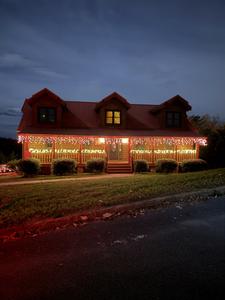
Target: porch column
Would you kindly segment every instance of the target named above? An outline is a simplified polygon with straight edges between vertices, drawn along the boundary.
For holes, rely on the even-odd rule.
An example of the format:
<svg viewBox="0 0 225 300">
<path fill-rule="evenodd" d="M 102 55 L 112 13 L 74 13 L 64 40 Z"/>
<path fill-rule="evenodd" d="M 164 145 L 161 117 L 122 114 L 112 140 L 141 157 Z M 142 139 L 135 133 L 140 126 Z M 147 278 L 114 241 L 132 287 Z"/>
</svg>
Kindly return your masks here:
<svg viewBox="0 0 225 300">
<path fill-rule="evenodd" d="M 29 151 L 29 141 L 26 141 L 26 140 L 22 142 L 22 155 L 23 159 L 27 159 L 31 158 L 31 153 Z"/>
<path fill-rule="evenodd" d="M 196 157 L 198 160 L 199 156 L 199 144 L 196 143 Z"/>
</svg>

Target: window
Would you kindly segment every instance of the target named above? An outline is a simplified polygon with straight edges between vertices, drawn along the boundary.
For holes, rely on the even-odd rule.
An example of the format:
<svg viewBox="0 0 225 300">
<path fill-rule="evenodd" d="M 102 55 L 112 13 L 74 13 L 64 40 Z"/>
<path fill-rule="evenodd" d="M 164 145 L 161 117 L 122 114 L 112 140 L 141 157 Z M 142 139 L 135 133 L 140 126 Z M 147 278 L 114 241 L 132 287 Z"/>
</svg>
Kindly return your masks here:
<svg viewBox="0 0 225 300">
<path fill-rule="evenodd" d="M 108 110 L 106 112 L 106 124 L 111 125 L 109 124 L 114 125 L 120 125 L 121 123 L 121 115 L 120 111 Z"/>
<path fill-rule="evenodd" d="M 166 112 L 166 127 L 178 128 L 181 127 L 181 113 L 179 112 Z"/>
<path fill-rule="evenodd" d="M 50 108 L 42 107 L 43 108 L 39 108 L 38 117 L 40 123 L 55 123 L 56 115 L 55 109 L 54 108 Z"/>
</svg>

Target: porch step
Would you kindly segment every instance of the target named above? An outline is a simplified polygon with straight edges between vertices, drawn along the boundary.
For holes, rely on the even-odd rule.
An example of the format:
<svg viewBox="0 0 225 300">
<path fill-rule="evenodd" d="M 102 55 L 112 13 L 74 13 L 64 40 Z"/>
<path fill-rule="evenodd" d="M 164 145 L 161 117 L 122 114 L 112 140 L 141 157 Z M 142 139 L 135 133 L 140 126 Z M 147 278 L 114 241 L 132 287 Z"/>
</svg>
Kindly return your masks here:
<svg viewBox="0 0 225 300">
<path fill-rule="evenodd" d="M 107 167 L 107 173 L 132 173 L 132 166 L 128 164 L 120 164 L 116 163 L 118 164 L 108 164 Z"/>
</svg>

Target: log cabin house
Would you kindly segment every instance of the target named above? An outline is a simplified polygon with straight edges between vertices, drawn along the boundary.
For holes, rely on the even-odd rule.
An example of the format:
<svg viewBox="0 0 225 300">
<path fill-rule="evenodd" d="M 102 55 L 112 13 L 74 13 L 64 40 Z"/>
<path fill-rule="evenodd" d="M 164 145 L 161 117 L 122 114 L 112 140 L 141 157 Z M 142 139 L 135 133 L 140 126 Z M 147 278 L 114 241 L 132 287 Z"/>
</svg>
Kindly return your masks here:
<svg viewBox="0 0 225 300">
<path fill-rule="evenodd" d="M 131 104 L 123 97 L 115 92 L 97 102 L 75 101 L 65 101 L 49 90 L 45 88 L 24 101 L 22 109 L 23 115 L 18 128 L 18 141 L 22 143 L 23 149 L 23 158 L 35 158 L 40 160 L 43 173 L 49 173 L 52 160 L 62 158 L 69 158 L 77 160 L 79 172 L 83 170 L 87 160 L 94 158 L 104 158 L 107 163 L 107 172 L 111 173 L 122 172 L 132 172 L 133 161 L 137 159 L 145 159 L 153 167 L 157 159 L 165 158 L 174 159 L 180 162 L 186 159 L 198 158 L 199 152 L 199 145 L 206 145 L 206 139 L 200 136 L 192 127 L 188 120 L 186 112 L 192 109 L 190 104 L 179 95 L 175 96 L 159 105 L 149 104 Z"/>
</svg>

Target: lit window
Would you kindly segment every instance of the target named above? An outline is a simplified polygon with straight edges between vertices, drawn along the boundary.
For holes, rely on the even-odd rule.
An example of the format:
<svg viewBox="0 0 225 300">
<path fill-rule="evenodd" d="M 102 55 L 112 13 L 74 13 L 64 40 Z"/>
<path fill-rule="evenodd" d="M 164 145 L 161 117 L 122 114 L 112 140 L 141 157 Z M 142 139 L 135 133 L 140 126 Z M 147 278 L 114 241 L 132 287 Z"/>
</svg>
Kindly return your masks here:
<svg viewBox="0 0 225 300">
<path fill-rule="evenodd" d="M 55 110 L 54 108 L 50 108 L 42 107 L 44 108 L 39 108 L 38 115 L 39 122 L 44 123 L 55 123 Z"/>
<path fill-rule="evenodd" d="M 106 124 L 119 125 L 121 122 L 121 118 L 120 111 L 115 111 L 110 110 L 106 111 Z"/>
<path fill-rule="evenodd" d="M 166 127 L 178 128 L 181 127 L 181 113 L 179 112 L 166 112 Z"/>
<path fill-rule="evenodd" d="M 106 114 L 106 123 L 109 124 L 113 124 L 113 111 L 107 111 Z"/>
</svg>

